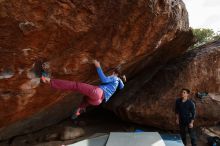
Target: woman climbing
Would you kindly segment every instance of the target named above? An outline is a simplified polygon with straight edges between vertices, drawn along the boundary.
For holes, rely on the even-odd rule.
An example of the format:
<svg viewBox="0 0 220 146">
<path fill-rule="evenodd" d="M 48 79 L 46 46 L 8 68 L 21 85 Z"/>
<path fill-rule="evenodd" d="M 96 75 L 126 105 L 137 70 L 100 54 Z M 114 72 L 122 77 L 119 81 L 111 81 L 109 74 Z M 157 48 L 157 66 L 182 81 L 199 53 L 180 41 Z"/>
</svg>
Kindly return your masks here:
<svg viewBox="0 0 220 146">
<path fill-rule="evenodd" d="M 85 112 L 86 107 L 90 105 L 96 106 L 101 104 L 104 99 L 104 102 L 107 102 L 116 91 L 118 89 L 123 89 L 124 85 L 123 81 L 126 82 L 126 78 L 125 75 L 121 76 L 119 70 L 115 69 L 111 76 L 106 76 L 103 72 L 100 64 L 97 60 L 93 60 L 93 64 L 94 64 L 97 70 L 98 75 L 101 81 L 101 85 L 97 86 L 92 85 L 84 83 L 72 81 L 53 79 L 49 78 L 45 73 L 44 71 L 42 74 L 41 79 L 43 83 L 49 83 L 52 88 L 64 90 L 78 91 L 82 94 L 86 95 L 83 100 L 82 102 L 73 115 L 72 118 L 73 119 L 77 118 L 82 112 Z"/>
</svg>

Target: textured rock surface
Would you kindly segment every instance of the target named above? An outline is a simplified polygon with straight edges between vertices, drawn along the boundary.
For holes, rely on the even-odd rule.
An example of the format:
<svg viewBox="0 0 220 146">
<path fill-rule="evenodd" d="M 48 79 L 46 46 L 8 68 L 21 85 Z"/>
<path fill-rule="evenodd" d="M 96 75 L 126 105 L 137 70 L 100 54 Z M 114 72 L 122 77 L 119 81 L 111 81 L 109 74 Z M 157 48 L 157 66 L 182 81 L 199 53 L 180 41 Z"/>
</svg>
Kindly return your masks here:
<svg viewBox="0 0 220 146">
<path fill-rule="evenodd" d="M 117 66 L 127 72 L 127 76 L 130 78 L 143 68 L 148 66 L 155 68 L 156 66 L 164 63 L 169 59 L 180 54 L 187 49 L 192 42 L 192 33 L 189 29 L 188 24 L 188 16 L 183 2 L 178 0 L 160 0 L 156 1 L 148 0 L 131 1 L 123 0 L 84 0 L 80 1 L 76 0 L 49 0 L 45 1 L 27 0 L 0 0 L 0 67 L 0 140 L 5 139 L 14 135 L 25 133 L 36 130 L 55 123 L 69 116 L 74 105 L 79 102 L 79 95 L 68 92 L 62 92 L 53 90 L 46 86 L 41 84 L 34 68 L 35 63 L 45 58 L 50 64 L 50 69 L 53 77 L 65 79 L 81 81 L 91 83 L 97 80 L 94 67 L 88 63 L 92 58 L 96 58 L 102 62 L 105 71 Z"/>
<path fill-rule="evenodd" d="M 150 81 L 146 83 L 147 80 L 145 74 L 144 70 L 138 76 L 128 83 L 125 90 L 115 97 L 113 99 L 109 104 L 108 107 L 114 110 L 116 114 L 117 114 L 124 119 L 132 121 L 138 123 L 158 127 L 164 129 L 168 129 L 172 130 L 176 127 L 175 122 L 175 118 L 174 107 L 175 101 L 179 93 L 182 88 L 188 88 L 192 90 L 192 96 L 196 103 L 197 112 L 197 116 L 195 124 L 196 126 L 213 125 L 220 121 L 220 40 L 203 46 L 194 50 L 189 51 L 179 58 L 171 61 L 156 74 Z M 203 100 L 201 100 L 195 96 L 195 93 L 199 91 L 201 92 L 208 91 L 209 93 L 209 97 L 207 97 Z"/>
</svg>

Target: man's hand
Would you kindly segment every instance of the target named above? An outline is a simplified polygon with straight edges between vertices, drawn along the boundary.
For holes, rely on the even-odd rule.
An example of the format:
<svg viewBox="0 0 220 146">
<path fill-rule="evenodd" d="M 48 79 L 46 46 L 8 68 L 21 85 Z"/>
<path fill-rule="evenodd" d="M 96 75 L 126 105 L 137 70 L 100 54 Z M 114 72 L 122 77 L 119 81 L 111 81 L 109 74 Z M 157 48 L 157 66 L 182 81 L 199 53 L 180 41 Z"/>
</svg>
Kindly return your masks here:
<svg viewBox="0 0 220 146">
<path fill-rule="evenodd" d="M 176 124 L 179 125 L 179 116 L 180 115 L 176 114 Z"/>
<path fill-rule="evenodd" d="M 96 60 L 93 60 L 93 63 L 97 68 L 101 67 L 100 64 L 101 63 Z"/>
<path fill-rule="evenodd" d="M 179 119 L 177 117 L 176 122 L 176 124 L 179 125 Z"/>
<path fill-rule="evenodd" d="M 193 121 L 189 123 L 189 128 L 193 128 L 194 124 L 193 126 Z"/>
</svg>

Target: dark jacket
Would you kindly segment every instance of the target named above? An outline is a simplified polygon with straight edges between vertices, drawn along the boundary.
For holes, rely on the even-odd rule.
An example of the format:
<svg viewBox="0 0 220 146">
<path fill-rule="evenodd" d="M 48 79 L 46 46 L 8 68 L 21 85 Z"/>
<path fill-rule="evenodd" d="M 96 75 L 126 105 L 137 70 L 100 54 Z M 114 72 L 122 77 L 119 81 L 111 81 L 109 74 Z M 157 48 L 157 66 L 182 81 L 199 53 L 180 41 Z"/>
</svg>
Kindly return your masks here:
<svg viewBox="0 0 220 146">
<path fill-rule="evenodd" d="M 179 117 L 179 121 L 180 125 L 187 125 L 193 120 L 194 120 L 196 115 L 195 104 L 192 100 L 189 100 L 189 99 L 184 102 L 183 103 L 181 98 L 179 98 L 176 100 L 175 111 L 177 115 L 178 113 Z"/>
</svg>

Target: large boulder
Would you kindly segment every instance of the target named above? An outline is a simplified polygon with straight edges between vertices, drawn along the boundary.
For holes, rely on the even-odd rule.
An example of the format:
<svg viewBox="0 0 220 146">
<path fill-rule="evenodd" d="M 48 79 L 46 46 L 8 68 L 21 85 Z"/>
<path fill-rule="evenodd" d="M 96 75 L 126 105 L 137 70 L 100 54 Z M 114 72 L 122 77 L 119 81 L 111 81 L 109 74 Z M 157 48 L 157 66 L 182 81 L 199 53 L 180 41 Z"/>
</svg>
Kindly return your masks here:
<svg viewBox="0 0 220 146">
<path fill-rule="evenodd" d="M 47 60 L 52 77 L 57 78 L 80 81 L 90 83 L 96 82 L 97 78 L 94 66 L 90 63 L 91 59 L 95 58 L 102 62 L 104 71 L 110 71 L 112 67 L 118 67 L 127 73 L 128 78 L 132 77 L 143 68 L 151 67 L 153 71 L 158 65 L 164 64 L 169 59 L 179 55 L 187 49 L 192 44 L 193 36 L 188 23 L 188 15 L 184 3 L 180 0 L 160 0 L 156 1 L 148 0 L 129 1 L 125 0 L 51 0 L 44 1 L 28 0 L 24 1 L 10 0 L 1 0 L 0 3 L 0 100 L 0 140 L 46 127 L 70 116 L 73 107 L 80 102 L 80 96 L 70 92 L 65 92 L 53 90 L 49 86 L 41 84 L 39 78 L 39 70 L 38 63 Z M 152 75 L 152 70 L 148 72 Z"/>
<path fill-rule="evenodd" d="M 156 73 L 156 75 L 149 81 L 144 70 L 126 85 L 125 90 L 116 96 L 112 98 L 107 107 L 112 110 L 123 119 L 131 121 L 136 123 L 153 126 L 163 129 L 170 130 L 174 130 L 179 127 L 175 124 L 175 111 L 174 113 L 175 102 L 182 88 L 189 88 L 192 92 L 191 96 L 196 104 L 196 115 L 195 126 L 201 126 L 214 125 L 220 121 L 220 40 L 189 51 L 180 57 L 171 61 Z M 200 99 L 196 94 L 199 92 L 209 92 L 208 96 Z"/>
</svg>

